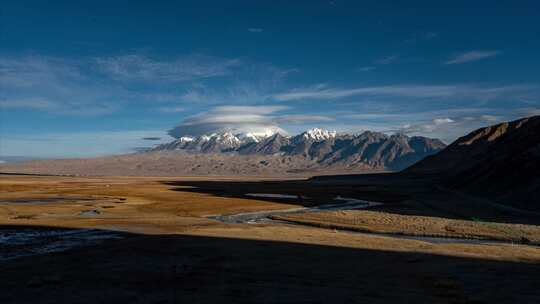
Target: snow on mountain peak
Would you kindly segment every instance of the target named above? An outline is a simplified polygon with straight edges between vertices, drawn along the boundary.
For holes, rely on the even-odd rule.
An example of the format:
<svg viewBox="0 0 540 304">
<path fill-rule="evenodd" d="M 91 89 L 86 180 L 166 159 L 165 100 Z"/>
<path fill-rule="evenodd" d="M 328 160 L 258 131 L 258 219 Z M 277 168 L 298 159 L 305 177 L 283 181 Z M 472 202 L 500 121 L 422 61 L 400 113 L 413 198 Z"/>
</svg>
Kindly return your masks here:
<svg viewBox="0 0 540 304">
<path fill-rule="evenodd" d="M 267 128 L 257 132 L 251 132 L 252 135 L 262 138 L 270 137 L 279 132 L 279 130 L 275 128 Z"/>
<path fill-rule="evenodd" d="M 308 130 L 303 133 L 303 137 L 307 139 L 312 139 L 318 141 L 325 140 L 327 139 L 336 137 L 336 131 L 331 131 L 325 130 L 318 128 L 315 128 Z"/>
<path fill-rule="evenodd" d="M 283 131 L 279 129 L 269 128 L 263 129 L 256 129 L 252 131 L 240 132 L 236 132 L 233 130 L 228 130 L 220 132 L 211 133 L 198 136 L 183 136 L 174 141 L 177 143 L 175 147 L 179 149 L 200 149 L 205 147 L 217 145 L 223 147 L 236 148 L 249 143 L 258 143 L 278 133 L 282 134 Z M 336 132 L 315 128 L 304 132 L 298 137 L 315 141 L 321 141 L 336 137 Z"/>
<path fill-rule="evenodd" d="M 271 128 L 267 128 L 263 129 L 254 131 L 244 132 L 236 134 L 237 137 L 241 140 L 247 142 L 259 142 L 269 137 L 270 137 L 279 132 L 279 130 Z"/>
<path fill-rule="evenodd" d="M 246 142 L 253 142 L 257 143 L 260 141 L 261 137 L 254 134 L 250 132 L 246 133 L 243 133 L 237 134 L 237 137 L 242 140 Z"/>
<path fill-rule="evenodd" d="M 240 139 L 235 136 L 232 132 L 228 131 L 220 134 L 216 134 L 215 136 L 212 137 L 217 141 L 228 145 L 236 145 L 240 143 L 241 142 Z"/>
</svg>

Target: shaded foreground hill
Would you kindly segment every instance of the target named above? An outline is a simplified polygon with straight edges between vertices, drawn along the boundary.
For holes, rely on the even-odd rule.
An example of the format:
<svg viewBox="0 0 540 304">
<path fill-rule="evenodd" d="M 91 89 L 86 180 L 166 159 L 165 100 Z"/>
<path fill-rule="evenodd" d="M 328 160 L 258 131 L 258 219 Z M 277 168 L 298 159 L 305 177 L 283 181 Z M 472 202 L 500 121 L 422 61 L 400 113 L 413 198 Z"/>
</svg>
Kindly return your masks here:
<svg viewBox="0 0 540 304">
<path fill-rule="evenodd" d="M 494 199 L 503 204 L 531 210 L 540 210 L 540 116 L 535 116 L 507 122 L 479 129 L 458 139 L 441 152 L 428 157 L 404 171 L 403 174 L 421 176 L 435 180 L 444 187 Z"/>
</svg>

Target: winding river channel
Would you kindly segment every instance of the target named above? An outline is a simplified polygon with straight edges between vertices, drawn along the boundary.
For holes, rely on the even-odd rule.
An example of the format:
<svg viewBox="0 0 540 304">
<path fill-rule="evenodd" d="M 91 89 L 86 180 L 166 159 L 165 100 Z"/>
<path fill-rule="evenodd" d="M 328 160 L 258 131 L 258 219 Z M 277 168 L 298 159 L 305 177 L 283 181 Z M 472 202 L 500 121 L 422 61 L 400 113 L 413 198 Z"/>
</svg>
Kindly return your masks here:
<svg viewBox="0 0 540 304">
<path fill-rule="evenodd" d="M 231 215 L 225 215 L 209 216 L 213 219 L 228 223 L 256 223 L 260 221 L 268 221 L 270 216 L 291 214 L 306 213 L 329 211 L 352 210 L 369 208 L 370 207 L 382 205 L 382 203 L 368 201 L 351 198 L 346 198 L 337 196 L 332 203 L 311 207 L 302 207 L 286 209 L 266 211 L 242 213 Z M 276 194 L 247 194 L 245 196 L 267 198 L 297 198 L 297 196 Z M 305 199 L 307 197 L 301 197 Z"/>
<path fill-rule="evenodd" d="M 363 200 L 338 196 L 331 203 L 310 207 L 302 207 L 286 209 L 251 212 L 226 215 L 217 215 L 208 217 L 225 223 L 234 224 L 261 224 L 266 223 L 296 225 L 304 225 L 306 224 L 270 219 L 275 215 L 299 214 L 330 211 L 339 211 L 363 209 L 383 205 L 383 203 Z M 479 244 L 488 245 L 515 244 L 510 241 L 506 241 L 483 239 L 471 239 L 447 237 L 415 236 L 391 233 L 363 232 L 348 230 L 341 230 L 346 233 L 376 236 L 384 236 L 403 239 L 417 240 L 435 244 L 451 243 L 460 244 Z M 250 197 L 268 198 L 299 199 L 310 199 L 307 197 L 282 194 L 272 194 L 251 193 L 244 195 Z M 528 245 L 532 247 L 537 245 Z"/>
</svg>

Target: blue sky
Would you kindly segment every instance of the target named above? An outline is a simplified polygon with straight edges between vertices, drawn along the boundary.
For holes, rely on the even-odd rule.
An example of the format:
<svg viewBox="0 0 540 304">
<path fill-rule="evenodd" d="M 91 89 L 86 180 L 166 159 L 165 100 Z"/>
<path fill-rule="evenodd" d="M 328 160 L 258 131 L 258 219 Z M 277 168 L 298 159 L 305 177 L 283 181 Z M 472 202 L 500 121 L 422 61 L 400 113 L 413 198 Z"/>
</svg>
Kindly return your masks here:
<svg viewBox="0 0 540 304">
<path fill-rule="evenodd" d="M 113 1 L 94 1 L 81 4 L 74 1 L 8 1 L 3 2 L 1 10 L 0 87 L 0 156 L 63 157 L 95 156 L 128 152 L 172 139 L 166 132 L 172 128 L 191 136 L 229 127 L 239 130 L 278 127 L 292 134 L 314 126 L 353 133 L 370 130 L 437 137 L 449 142 L 473 129 L 505 120 L 540 114 L 540 5 L 535 1 L 454 1 L 443 4 L 432 1 L 211 1 Z"/>
</svg>

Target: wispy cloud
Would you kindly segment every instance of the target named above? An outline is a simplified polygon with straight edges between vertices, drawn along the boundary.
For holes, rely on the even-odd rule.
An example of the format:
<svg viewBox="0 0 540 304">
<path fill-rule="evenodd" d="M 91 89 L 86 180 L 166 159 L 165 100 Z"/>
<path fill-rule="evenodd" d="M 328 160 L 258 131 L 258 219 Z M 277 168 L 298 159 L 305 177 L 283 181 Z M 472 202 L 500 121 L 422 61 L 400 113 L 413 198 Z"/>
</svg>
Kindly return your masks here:
<svg viewBox="0 0 540 304">
<path fill-rule="evenodd" d="M 502 119 L 498 116 L 492 115 L 480 115 L 479 118 L 484 121 L 489 122 L 496 122 L 501 120 Z"/>
<path fill-rule="evenodd" d="M 276 123 L 281 124 L 297 124 L 313 122 L 325 122 L 334 121 L 335 119 L 334 117 L 319 115 L 307 115 L 299 114 L 297 115 L 283 115 L 275 118 Z"/>
<path fill-rule="evenodd" d="M 433 132 L 440 128 L 445 128 L 449 125 L 455 123 L 456 121 L 450 118 L 435 118 L 430 121 L 424 123 L 412 124 L 406 124 L 401 127 L 398 131 L 405 133 L 417 133 L 424 134 Z"/>
<path fill-rule="evenodd" d="M 472 107 L 464 104 L 462 107 L 444 106 L 438 106 L 432 109 L 419 110 L 406 106 L 401 108 L 369 110 L 351 110 L 340 112 L 334 112 L 333 115 L 340 118 L 333 121 L 334 129 L 343 131 L 356 132 L 363 130 L 372 130 L 392 134 L 396 132 L 438 138 L 448 143 L 476 129 L 494 124 L 540 113 L 539 108 L 515 108 L 511 109 L 496 107 Z"/>
<path fill-rule="evenodd" d="M 271 89 L 272 85 L 266 86 L 254 81 L 246 82 L 235 83 L 225 87 L 218 87 L 196 86 L 189 88 L 182 94 L 179 97 L 180 102 L 184 103 L 212 105 L 219 104 L 254 104 L 262 102 L 268 98 L 267 90 Z"/>
<path fill-rule="evenodd" d="M 264 29 L 260 28 L 248 28 L 248 31 L 252 33 L 260 33 L 264 31 Z"/>
<path fill-rule="evenodd" d="M 84 62 L 53 57 L 35 56 L 11 57 L 0 57 L 0 82 L 2 86 L 2 96 L 1 107 L 6 108 L 21 108 L 51 112 L 58 114 L 79 115 L 100 115 L 113 112 L 127 95 L 125 90 L 110 83 L 94 80 L 84 73 L 86 67 Z"/>
<path fill-rule="evenodd" d="M 493 57 L 501 54 L 501 52 L 499 51 L 488 51 L 474 50 L 476 51 L 471 51 L 456 55 L 444 63 L 446 65 L 461 64 L 476 61 L 487 58 Z"/>
<path fill-rule="evenodd" d="M 231 69 L 237 66 L 241 63 L 238 59 L 226 59 L 202 55 L 189 55 L 165 61 L 156 60 L 147 56 L 136 54 L 132 54 L 122 56 L 97 58 L 96 61 L 98 69 L 116 80 L 125 81 L 155 81 L 180 82 L 213 77 L 223 76 L 231 73 Z"/>
<path fill-rule="evenodd" d="M 0 106 L 5 109 L 26 109 L 57 114 L 86 116 L 108 114 L 133 105 L 141 105 L 147 108 L 160 108 L 164 111 L 178 111 L 189 103 L 210 104 L 257 103 L 265 100 L 295 69 L 283 69 L 272 65 L 253 62 L 241 62 L 236 59 L 221 58 L 196 54 L 158 60 L 148 56 L 136 54 L 122 56 L 70 59 L 37 55 L 25 56 L 0 56 L 0 83 L 2 87 L 0 99 Z M 220 78 L 217 86 L 215 77 Z"/>
<path fill-rule="evenodd" d="M 281 101 L 287 101 L 309 99 L 325 99 L 329 100 L 349 97 L 354 96 L 389 96 L 409 98 L 437 98 L 464 97 L 473 98 L 476 100 L 488 100 L 514 93 L 520 93 L 538 90 L 539 86 L 523 85 L 493 86 L 448 85 L 401 85 L 360 87 L 347 89 L 339 88 L 330 88 L 325 85 L 318 85 L 312 87 L 296 89 L 291 91 L 275 95 L 274 98 Z"/>
<path fill-rule="evenodd" d="M 435 117 L 486 117 L 488 116 L 500 118 L 499 114 L 495 115 L 484 114 L 486 113 L 499 113 L 500 110 L 492 108 L 458 107 L 451 108 L 443 108 L 435 110 L 421 110 L 412 111 L 408 108 L 397 110 L 364 111 L 359 113 L 352 113 L 342 114 L 341 117 L 345 118 L 361 120 L 371 120 L 401 122 L 411 123 L 415 121 L 427 121 L 431 120 Z"/>
<path fill-rule="evenodd" d="M 29 98 L 13 99 L 0 100 L 0 109 L 27 109 L 43 111 L 64 115 L 89 116 L 97 116 L 111 113 L 117 110 L 117 105 L 115 104 L 84 102 L 63 102 L 50 100 L 46 98 L 34 97 Z"/>
<path fill-rule="evenodd" d="M 504 118 L 491 115 L 478 115 L 474 116 L 439 117 L 428 120 L 408 123 L 390 131 L 403 133 L 411 135 L 419 135 L 439 138 L 448 143 L 450 143 L 455 139 L 468 133 L 476 129 L 501 122 Z"/>
</svg>

